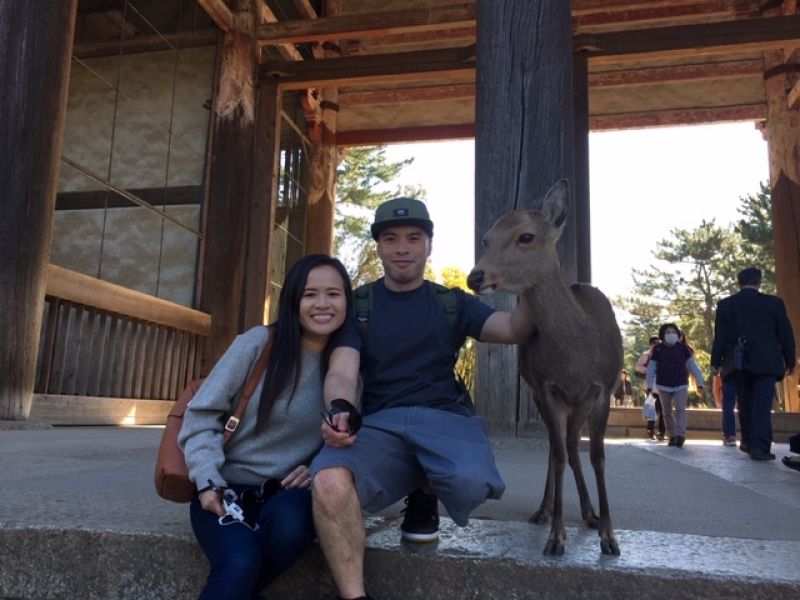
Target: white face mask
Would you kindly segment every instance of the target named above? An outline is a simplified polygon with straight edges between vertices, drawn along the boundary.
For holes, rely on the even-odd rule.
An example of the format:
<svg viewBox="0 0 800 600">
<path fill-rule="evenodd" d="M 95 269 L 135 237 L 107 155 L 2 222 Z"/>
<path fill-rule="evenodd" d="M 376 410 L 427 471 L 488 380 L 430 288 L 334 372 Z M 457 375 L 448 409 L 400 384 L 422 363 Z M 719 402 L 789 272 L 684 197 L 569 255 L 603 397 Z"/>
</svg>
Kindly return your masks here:
<svg viewBox="0 0 800 600">
<path fill-rule="evenodd" d="M 667 345 L 673 345 L 677 343 L 678 341 L 678 334 L 674 333 L 668 333 L 664 335 L 664 340 Z"/>
</svg>

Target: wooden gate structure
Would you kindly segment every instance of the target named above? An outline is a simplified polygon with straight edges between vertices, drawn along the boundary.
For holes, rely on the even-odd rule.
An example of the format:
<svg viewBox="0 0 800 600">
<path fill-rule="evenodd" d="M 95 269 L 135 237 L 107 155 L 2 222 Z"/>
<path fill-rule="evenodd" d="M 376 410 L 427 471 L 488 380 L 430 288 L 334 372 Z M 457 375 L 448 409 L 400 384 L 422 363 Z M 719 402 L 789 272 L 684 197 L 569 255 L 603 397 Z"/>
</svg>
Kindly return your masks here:
<svg viewBox="0 0 800 600">
<path fill-rule="evenodd" d="M 570 280 L 590 281 L 588 131 L 751 120 L 768 139 L 778 291 L 786 302 L 796 334 L 800 338 L 800 13 L 797 0 L 210 0 L 6 0 L 0 4 L 0 328 L 0 419 L 76 423 L 159 422 L 185 381 L 208 370 L 236 333 L 267 318 L 285 268 L 305 252 L 332 250 L 335 169 L 341 150 L 350 146 L 475 137 L 476 143 L 476 229 L 480 232 L 511 207 L 534 208 L 535 199 L 559 176 L 573 181 L 577 205 L 559 248 L 563 269 Z M 487 347 L 480 349 L 476 398 L 494 433 L 524 435 L 537 419 L 528 390 L 519 381 L 514 347 Z M 799 412 L 796 376 L 786 380 L 788 410 Z"/>
</svg>

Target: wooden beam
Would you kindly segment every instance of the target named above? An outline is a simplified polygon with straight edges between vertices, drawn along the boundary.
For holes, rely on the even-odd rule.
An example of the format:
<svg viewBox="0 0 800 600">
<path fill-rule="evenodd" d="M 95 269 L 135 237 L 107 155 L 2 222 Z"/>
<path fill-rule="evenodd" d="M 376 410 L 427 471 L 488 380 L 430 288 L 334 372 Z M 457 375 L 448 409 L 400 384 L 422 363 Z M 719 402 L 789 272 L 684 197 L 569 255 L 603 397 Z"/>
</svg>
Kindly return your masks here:
<svg viewBox="0 0 800 600">
<path fill-rule="evenodd" d="M 291 61 L 302 61 L 303 57 L 294 45 L 290 43 L 281 43 L 276 45 L 276 49 L 284 60 Z M 266 2 L 265 0 L 257 0 L 257 10 L 260 19 L 259 23 L 278 23 L 279 19 Z"/>
<path fill-rule="evenodd" d="M 167 420 L 168 415 L 174 405 L 174 400 L 137 399 L 53 394 L 34 394 L 33 398 L 30 419 L 35 422 L 47 423 L 51 425 L 108 425 L 113 426 L 152 425 L 163 425 Z"/>
<path fill-rule="evenodd" d="M 91 43 L 76 44 L 73 49 L 73 55 L 81 59 L 158 51 L 170 50 L 174 48 L 186 48 L 212 46 L 216 44 L 220 32 L 214 28 L 205 30 L 191 31 L 172 34 L 154 35 L 143 35 L 129 40 Z"/>
<path fill-rule="evenodd" d="M 683 20 L 685 21 L 716 18 L 718 20 L 732 17 L 731 10 L 727 2 L 719 0 L 711 3 L 683 3 L 679 6 L 658 5 L 654 6 L 652 2 L 648 7 L 626 8 L 613 11 L 600 12 L 573 17 L 573 29 L 577 31 L 588 29 L 611 28 L 617 29 L 637 25 L 662 23 L 667 19 L 673 23 Z"/>
<path fill-rule="evenodd" d="M 229 7 L 225 4 L 224 0 L 196 0 L 200 6 L 223 32 L 227 32 L 234 29 L 234 16 Z"/>
<path fill-rule="evenodd" d="M 590 87 L 594 89 L 610 87 L 617 87 L 700 80 L 761 76 L 763 72 L 763 61 L 759 59 L 721 62 L 607 71 L 595 73 L 589 76 Z M 340 106 L 345 107 L 368 105 L 397 104 L 475 98 L 475 84 L 471 83 L 449 85 L 437 85 L 347 92 L 340 94 Z"/>
<path fill-rule="evenodd" d="M 381 145 L 395 143 L 448 140 L 457 139 L 470 139 L 475 137 L 475 125 L 471 124 L 428 126 L 421 126 L 391 129 L 338 131 L 336 135 L 336 144 L 340 147 Z"/>
<path fill-rule="evenodd" d="M 363 105 L 392 104 L 437 101 L 447 101 L 455 99 L 467 99 L 475 97 L 475 83 L 447 85 L 439 85 L 419 87 L 374 90 L 349 92 L 340 94 L 339 103 L 341 107 L 347 107 Z"/>
<path fill-rule="evenodd" d="M 680 6 L 708 4 L 710 0 L 659 0 L 655 3 L 654 0 L 572 0 L 571 10 L 573 17 L 612 11 L 622 11 L 652 8 L 654 4 L 666 7 L 676 7 Z"/>
<path fill-rule="evenodd" d="M 639 85 L 700 80 L 730 78 L 739 78 L 749 76 L 756 76 L 760 77 L 763 73 L 763 60 L 759 59 L 745 60 L 655 67 L 597 72 L 589 76 L 590 86 L 594 88 Z"/>
<path fill-rule="evenodd" d="M 797 81 L 789 92 L 787 96 L 788 106 L 789 110 L 796 110 L 800 109 L 800 81 Z"/>
<path fill-rule="evenodd" d="M 103 190 L 92 191 L 58 192 L 56 199 L 55 210 L 78 210 L 129 207 L 133 205 L 130 201 L 112 192 Z M 202 200 L 202 186 L 179 186 L 168 188 L 150 188 L 132 189 L 128 191 L 153 206 L 199 205 Z"/>
<path fill-rule="evenodd" d="M 339 58 L 308 61 L 301 63 L 267 62 L 260 67 L 260 80 L 277 82 L 283 90 L 297 90 L 321 85 L 340 86 L 353 84 L 416 81 L 445 77 L 474 77 L 475 64 L 470 58 L 471 54 L 468 48 L 451 48 L 440 50 L 430 50 L 384 55 L 362 56 L 348 56 Z"/>
<path fill-rule="evenodd" d="M 309 20 L 287 21 L 269 25 L 263 25 L 258 28 L 259 42 L 263 44 L 296 43 L 315 41 L 374 38 L 393 34 L 473 26 L 475 22 L 476 7 L 474 2 L 457 4 L 381 12 L 325 17 Z"/>
<path fill-rule="evenodd" d="M 211 324 L 211 315 L 118 285 L 50 264 L 47 271 L 46 295 L 121 315 L 174 328 L 182 331 L 205 335 L 209 335 Z"/>
<path fill-rule="evenodd" d="M 305 19 L 317 19 L 319 16 L 309 0 L 293 0 L 293 3 L 299 14 Z"/>
<path fill-rule="evenodd" d="M 667 126 L 709 124 L 716 123 L 739 121 L 752 121 L 765 119 L 767 115 L 767 108 L 765 104 L 683 109 L 661 110 L 632 113 L 601 115 L 591 115 L 590 120 L 590 130 L 595 131 L 631 129 L 640 129 Z"/>
<path fill-rule="evenodd" d="M 573 38 L 574 51 L 586 52 L 593 64 L 620 62 L 622 56 L 636 61 L 643 55 L 661 58 L 687 57 L 711 53 L 731 53 L 752 52 L 785 47 L 787 43 L 800 41 L 800 15 L 794 15 L 701 24 L 631 30 L 591 34 L 579 34 Z"/>
</svg>

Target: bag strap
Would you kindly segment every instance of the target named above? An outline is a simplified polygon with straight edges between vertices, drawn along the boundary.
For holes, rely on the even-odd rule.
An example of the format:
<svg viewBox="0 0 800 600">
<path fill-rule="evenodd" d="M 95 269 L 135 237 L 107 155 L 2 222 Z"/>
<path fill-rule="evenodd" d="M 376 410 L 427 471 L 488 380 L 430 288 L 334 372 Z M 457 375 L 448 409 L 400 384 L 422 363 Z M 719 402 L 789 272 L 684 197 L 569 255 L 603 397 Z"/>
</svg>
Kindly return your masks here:
<svg viewBox="0 0 800 600">
<path fill-rule="evenodd" d="M 228 419 L 225 425 L 223 444 L 227 442 L 236 430 L 250 399 L 254 393 L 262 376 L 266 369 L 272 349 L 274 338 L 274 326 L 267 327 L 268 333 L 268 338 L 262 351 L 252 368 L 244 385 L 241 398 L 234 412 Z"/>
</svg>

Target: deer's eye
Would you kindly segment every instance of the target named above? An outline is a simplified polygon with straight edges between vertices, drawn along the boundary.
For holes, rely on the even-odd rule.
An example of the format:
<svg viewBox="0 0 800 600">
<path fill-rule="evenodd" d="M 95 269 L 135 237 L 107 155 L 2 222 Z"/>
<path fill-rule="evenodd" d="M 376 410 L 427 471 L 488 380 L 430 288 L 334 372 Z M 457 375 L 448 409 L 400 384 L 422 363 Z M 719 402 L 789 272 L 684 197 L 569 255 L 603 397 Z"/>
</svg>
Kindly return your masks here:
<svg viewBox="0 0 800 600">
<path fill-rule="evenodd" d="M 527 233 L 525 234 L 521 234 L 518 239 L 518 243 L 523 244 L 529 244 L 533 241 L 535 236 L 533 234 Z"/>
<path fill-rule="evenodd" d="M 485 238 L 484 237 L 481 241 L 482 244 L 484 248 L 488 247 L 488 240 Z"/>
</svg>

